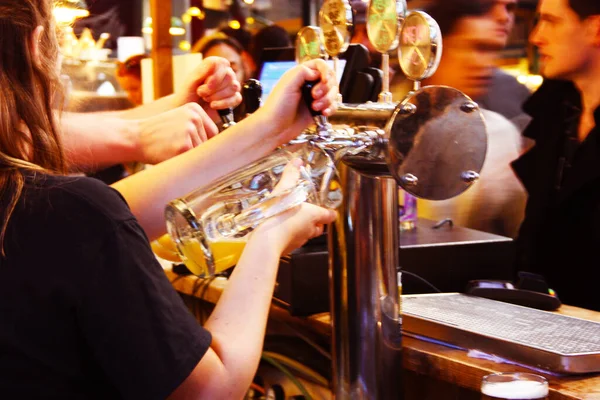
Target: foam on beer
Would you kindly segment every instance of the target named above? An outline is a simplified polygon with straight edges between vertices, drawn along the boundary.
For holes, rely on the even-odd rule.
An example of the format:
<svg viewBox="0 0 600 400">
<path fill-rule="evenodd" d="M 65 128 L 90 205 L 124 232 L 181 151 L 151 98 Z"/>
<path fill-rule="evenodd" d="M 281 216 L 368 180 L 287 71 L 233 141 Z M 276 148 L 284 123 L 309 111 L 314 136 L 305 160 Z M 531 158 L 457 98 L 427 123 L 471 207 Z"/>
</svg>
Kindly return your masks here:
<svg viewBox="0 0 600 400">
<path fill-rule="evenodd" d="M 537 382 L 533 381 L 513 381 L 509 382 L 487 382 L 482 385 L 482 393 L 489 396 L 506 399 L 538 399 L 543 398 L 548 395 L 548 387 Z"/>
</svg>

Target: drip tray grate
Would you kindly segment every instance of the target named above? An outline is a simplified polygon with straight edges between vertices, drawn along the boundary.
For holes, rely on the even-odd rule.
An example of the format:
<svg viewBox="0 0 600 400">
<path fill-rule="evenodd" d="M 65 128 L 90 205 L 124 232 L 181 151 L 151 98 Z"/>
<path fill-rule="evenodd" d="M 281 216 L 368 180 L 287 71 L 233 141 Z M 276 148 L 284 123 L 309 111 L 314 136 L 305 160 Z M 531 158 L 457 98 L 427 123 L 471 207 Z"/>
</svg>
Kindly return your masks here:
<svg viewBox="0 0 600 400">
<path fill-rule="evenodd" d="M 600 323 L 473 296 L 457 293 L 445 293 L 443 294 L 413 295 L 402 295 L 403 328 L 405 332 L 427 337 L 468 349 L 475 349 L 550 371 L 570 374 L 579 373 L 600 372 Z"/>
</svg>

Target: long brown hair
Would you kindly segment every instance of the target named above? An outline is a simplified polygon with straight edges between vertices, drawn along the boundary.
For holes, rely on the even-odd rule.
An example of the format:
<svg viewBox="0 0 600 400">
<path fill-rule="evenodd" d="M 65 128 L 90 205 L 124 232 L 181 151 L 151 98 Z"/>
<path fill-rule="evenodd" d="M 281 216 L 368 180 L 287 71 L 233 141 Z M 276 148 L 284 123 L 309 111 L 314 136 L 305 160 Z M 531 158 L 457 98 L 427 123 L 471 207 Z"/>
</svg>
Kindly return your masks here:
<svg viewBox="0 0 600 400">
<path fill-rule="evenodd" d="M 24 171 L 35 170 L 53 173 L 66 173 L 66 163 L 61 144 L 60 136 L 54 114 L 54 104 L 60 104 L 56 97 L 60 92 L 60 83 L 57 68 L 58 47 L 50 0 L 0 0 L 0 198 L 4 197 L 8 198 L 8 206 L 0 212 L 2 223 L 0 227 L 0 247 L 4 256 L 3 244 L 8 221 L 21 195 L 25 182 Z M 33 59 L 32 38 L 34 30 L 41 25 L 44 29 L 39 39 L 39 61 Z"/>
</svg>

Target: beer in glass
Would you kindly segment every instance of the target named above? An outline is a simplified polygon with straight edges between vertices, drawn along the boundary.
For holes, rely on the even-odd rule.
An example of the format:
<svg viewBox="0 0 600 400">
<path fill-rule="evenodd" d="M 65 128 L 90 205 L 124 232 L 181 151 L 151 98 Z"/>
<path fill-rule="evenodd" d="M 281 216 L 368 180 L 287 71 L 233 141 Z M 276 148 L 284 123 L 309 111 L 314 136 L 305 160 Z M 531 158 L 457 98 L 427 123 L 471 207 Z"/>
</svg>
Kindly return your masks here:
<svg viewBox="0 0 600 400">
<path fill-rule="evenodd" d="M 527 373 L 498 373 L 485 376 L 482 381 L 481 390 L 482 396 L 482 400 L 547 400 L 549 391 L 548 382 L 544 377 L 538 375 Z"/>
</svg>

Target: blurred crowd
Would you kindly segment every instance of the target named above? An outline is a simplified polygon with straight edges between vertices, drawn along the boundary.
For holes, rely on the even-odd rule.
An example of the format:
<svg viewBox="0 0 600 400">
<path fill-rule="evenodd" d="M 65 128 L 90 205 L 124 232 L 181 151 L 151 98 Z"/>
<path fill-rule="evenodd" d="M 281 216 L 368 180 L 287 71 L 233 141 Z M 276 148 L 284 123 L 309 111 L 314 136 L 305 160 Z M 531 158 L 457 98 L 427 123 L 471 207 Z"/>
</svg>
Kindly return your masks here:
<svg viewBox="0 0 600 400">
<path fill-rule="evenodd" d="M 528 171 L 517 173 L 517 168 L 522 159 L 529 160 L 537 153 L 535 136 L 525 130 L 538 125 L 532 122 L 532 110 L 525 111 L 524 106 L 533 94 L 530 89 L 500 67 L 505 49 L 514 33 L 516 13 L 519 7 L 518 0 L 408 0 L 409 10 L 421 10 L 430 15 L 438 24 L 443 38 L 443 53 L 437 72 L 424 81 L 422 85 L 444 85 L 458 89 L 478 103 L 487 127 L 488 141 L 486 157 L 479 179 L 469 190 L 454 198 L 442 201 L 418 200 L 418 216 L 436 221 L 450 219 L 457 225 L 517 239 L 518 247 L 526 241 L 523 227 L 531 194 L 524 182 L 527 173 L 543 175 L 557 168 L 554 164 L 543 170 L 530 166 Z M 257 77 L 262 51 L 270 47 L 293 47 L 293 35 L 275 24 L 255 33 L 227 27 L 200 39 L 193 47 L 193 51 L 208 56 L 219 56 L 228 59 L 240 82 Z M 364 45 L 368 50 L 371 67 L 381 68 L 381 56 L 369 42 L 366 26 L 366 1 L 350 1 L 354 10 L 354 29 L 351 43 Z M 574 21 L 578 18 L 582 23 L 595 20 L 595 3 L 588 0 L 545 0 L 545 7 L 556 13 L 553 8 L 572 11 Z M 413 83 L 401 71 L 397 57 L 391 55 L 389 69 L 390 89 L 396 102 L 402 99 L 413 89 Z M 533 29 L 529 38 L 530 44 L 539 48 L 548 45 L 548 40 Z M 549 213 L 548 204 L 552 204 L 553 190 L 548 190 L 541 198 L 550 197 L 548 201 L 537 208 Z M 548 158 L 563 166 L 567 157 L 554 154 Z M 531 264 L 531 250 L 518 252 L 526 255 L 525 265 Z M 575 142 L 574 149 L 587 143 L 582 139 Z M 567 53 L 575 50 L 567 45 L 562 51 Z M 593 121 L 592 112 L 588 112 L 587 120 Z M 545 221 L 552 221 L 552 216 L 548 214 Z M 576 150 L 567 150 L 568 154 L 576 154 Z M 545 27 L 543 18 L 538 26 Z M 580 109 L 578 103 L 573 107 Z"/>
</svg>

